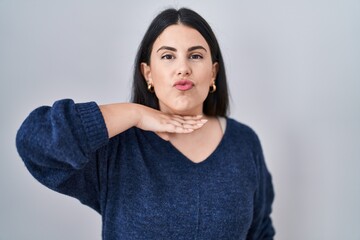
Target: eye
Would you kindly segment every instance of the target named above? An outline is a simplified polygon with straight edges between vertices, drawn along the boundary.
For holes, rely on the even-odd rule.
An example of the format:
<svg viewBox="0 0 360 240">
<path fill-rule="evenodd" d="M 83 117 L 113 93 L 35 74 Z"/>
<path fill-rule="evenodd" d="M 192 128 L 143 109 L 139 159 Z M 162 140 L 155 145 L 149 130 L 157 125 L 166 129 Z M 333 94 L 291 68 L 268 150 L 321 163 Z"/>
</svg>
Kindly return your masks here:
<svg viewBox="0 0 360 240">
<path fill-rule="evenodd" d="M 190 54 L 190 59 L 198 60 L 199 59 L 203 59 L 203 56 L 199 54 L 192 54 L 191 56 Z"/>
<path fill-rule="evenodd" d="M 174 56 L 170 54 L 166 54 L 162 56 L 161 55 L 161 59 L 169 60 L 174 59 Z"/>
</svg>

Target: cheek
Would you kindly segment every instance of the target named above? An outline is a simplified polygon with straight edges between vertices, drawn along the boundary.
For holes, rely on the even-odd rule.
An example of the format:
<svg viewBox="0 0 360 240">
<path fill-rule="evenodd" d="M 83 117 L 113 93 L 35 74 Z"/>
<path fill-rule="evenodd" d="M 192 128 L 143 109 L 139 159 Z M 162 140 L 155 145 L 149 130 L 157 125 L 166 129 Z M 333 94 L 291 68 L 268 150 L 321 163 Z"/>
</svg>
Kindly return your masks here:
<svg viewBox="0 0 360 240">
<path fill-rule="evenodd" d="M 207 85 L 208 87 L 212 84 L 213 80 L 213 77 L 212 68 L 208 68 L 208 67 L 204 69 L 203 68 L 201 76 L 198 77 L 201 79 L 201 84 L 203 85 Z"/>
<path fill-rule="evenodd" d="M 167 95 L 170 93 L 171 84 L 171 81 L 168 75 L 164 70 L 157 68 L 152 71 L 152 80 L 156 96 L 160 99 L 165 99 L 170 96 Z"/>
<path fill-rule="evenodd" d="M 153 80 L 153 84 L 155 88 L 156 91 L 164 91 L 170 87 L 169 81 L 166 80 L 169 79 L 165 77 L 167 76 L 161 75 L 158 75 L 154 76 Z"/>
<path fill-rule="evenodd" d="M 162 85 L 168 83 L 166 82 L 170 82 L 169 79 L 168 72 L 164 69 L 160 67 L 154 67 L 152 70 L 151 74 L 152 80 L 155 86 L 158 85 Z"/>
</svg>

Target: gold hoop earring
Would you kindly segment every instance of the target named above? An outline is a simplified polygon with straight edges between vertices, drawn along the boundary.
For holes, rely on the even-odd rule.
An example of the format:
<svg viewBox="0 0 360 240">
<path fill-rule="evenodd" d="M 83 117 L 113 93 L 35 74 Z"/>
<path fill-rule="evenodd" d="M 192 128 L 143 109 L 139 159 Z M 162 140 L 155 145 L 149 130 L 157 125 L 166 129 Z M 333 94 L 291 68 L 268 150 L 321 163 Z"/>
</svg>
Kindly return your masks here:
<svg viewBox="0 0 360 240">
<path fill-rule="evenodd" d="M 155 91 L 154 90 L 154 86 L 150 83 L 148 83 L 147 88 L 149 92 L 154 93 Z"/>
<path fill-rule="evenodd" d="M 216 90 L 216 86 L 214 81 L 213 84 L 210 86 L 209 91 L 210 93 L 214 93 Z"/>
</svg>

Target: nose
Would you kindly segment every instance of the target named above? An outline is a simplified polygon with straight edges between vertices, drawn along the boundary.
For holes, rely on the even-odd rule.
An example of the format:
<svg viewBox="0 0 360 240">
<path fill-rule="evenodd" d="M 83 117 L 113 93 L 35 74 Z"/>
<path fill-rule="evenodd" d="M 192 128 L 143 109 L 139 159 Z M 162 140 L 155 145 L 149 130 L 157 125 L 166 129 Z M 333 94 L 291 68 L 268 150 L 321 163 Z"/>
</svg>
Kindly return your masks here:
<svg viewBox="0 0 360 240">
<path fill-rule="evenodd" d="M 179 60 L 179 63 L 177 71 L 177 75 L 182 77 L 184 76 L 188 76 L 190 75 L 192 71 L 191 72 L 191 68 L 189 64 L 188 59 L 182 59 L 184 60 Z"/>
</svg>

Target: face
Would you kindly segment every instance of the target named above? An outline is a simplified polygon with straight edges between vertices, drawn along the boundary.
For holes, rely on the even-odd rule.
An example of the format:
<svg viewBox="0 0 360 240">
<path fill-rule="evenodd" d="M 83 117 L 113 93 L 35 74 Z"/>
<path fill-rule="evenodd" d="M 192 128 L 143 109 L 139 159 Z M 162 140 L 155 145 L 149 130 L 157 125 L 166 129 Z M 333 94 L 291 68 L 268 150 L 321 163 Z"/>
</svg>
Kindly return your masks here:
<svg viewBox="0 0 360 240">
<path fill-rule="evenodd" d="M 160 110 L 169 114 L 192 115 L 202 114 L 203 103 L 209 93 L 209 88 L 214 82 L 216 78 L 218 64 L 212 62 L 210 49 L 204 37 L 196 30 L 184 25 L 178 24 L 167 27 L 154 42 L 150 59 L 150 64 L 142 63 L 141 67 L 144 77 L 148 83 L 152 84 L 159 102 Z"/>
</svg>

